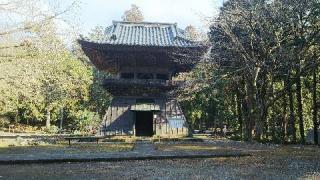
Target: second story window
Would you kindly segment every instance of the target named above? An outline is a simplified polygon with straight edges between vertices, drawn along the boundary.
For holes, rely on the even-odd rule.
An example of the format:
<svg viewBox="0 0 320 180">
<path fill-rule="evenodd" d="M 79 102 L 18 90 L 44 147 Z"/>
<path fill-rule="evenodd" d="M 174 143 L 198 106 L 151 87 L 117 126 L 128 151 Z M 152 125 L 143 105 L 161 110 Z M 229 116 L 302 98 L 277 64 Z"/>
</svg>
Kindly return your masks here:
<svg viewBox="0 0 320 180">
<path fill-rule="evenodd" d="M 166 74 L 157 74 L 156 77 L 156 79 L 165 80 L 169 80 L 169 76 Z"/>
<path fill-rule="evenodd" d="M 154 79 L 154 77 L 152 73 L 138 73 L 137 76 L 138 79 Z"/>
<path fill-rule="evenodd" d="M 134 73 L 121 73 L 121 78 L 124 79 L 134 79 Z"/>
</svg>

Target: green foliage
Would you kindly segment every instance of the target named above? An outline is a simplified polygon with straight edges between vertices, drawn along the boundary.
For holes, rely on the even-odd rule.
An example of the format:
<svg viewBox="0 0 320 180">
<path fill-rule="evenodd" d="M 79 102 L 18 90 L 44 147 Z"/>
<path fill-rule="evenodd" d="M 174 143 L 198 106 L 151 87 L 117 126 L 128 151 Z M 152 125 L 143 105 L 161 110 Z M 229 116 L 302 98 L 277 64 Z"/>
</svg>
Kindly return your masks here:
<svg viewBox="0 0 320 180">
<path fill-rule="evenodd" d="M 0 50 L 0 61 L 0 91 L 2 95 L 0 97 L 0 115 L 8 118 L 12 121 L 28 124 L 39 125 L 44 125 L 48 116 L 51 123 L 54 123 L 64 117 L 64 124 L 71 129 L 77 129 L 82 130 L 90 123 L 96 123 L 105 112 L 106 107 L 109 105 L 110 97 L 100 86 L 103 76 L 97 74 L 97 71 L 79 57 L 80 52 L 76 54 L 67 49 L 55 33 L 55 26 L 51 20 L 47 23 L 40 27 L 35 27 L 29 30 L 32 36 L 27 46 L 23 46 Z M 51 132 L 56 132 L 55 126 L 47 130 Z M 61 109 L 64 109 L 64 116 L 61 115 Z M 101 114 L 94 113 L 89 111 L 101 113 Z M 82 56 L 83 59 L 87 57 Z"/>
<path fill-rule="evenodd" d="M 10 123 L 10 119 L 8 119 L 8 118 L 4 116 L 0 116 L 0 127 L 8 127 L 8 126 Z"/>
<path fill-rule="evenodd" d="M 318 77 L 320 73 L 317 68 L 319 64 L 319 34 L 320 25 L 318 8 L 320 5 L 318 1 L 284 1 L 280 0 L 272 1 L 264 1 L 230 0 L 225 2 L 218 16 L 210 27 L 209 38 L 211 42 L 211 56 L 210 60 L 213 65 L 199 64 L 187 78 L 194 81 L 192 85 L 184 90 L 181 94 L 184 100 L 183 105 L 187 118 L 196 129 L 221 128 L 225 123 L 230 131 L 235 132 L 233 138 L 237 139 L 256 140 L 268 142 L 290 142 L 302 139 L 303 131 L 313 128 L 317 124 L 313 121 L 314 104 L 313 99 L 314 95 L 313 90 L 312 72 L 316 72 Z M 299 91 L 299 78 L 302 83 L 301 89 L 302 99 L 298 99 Z M 320 89 L 318 87 L 316 94 L 319 94 Z M 303 105 L 299 110 L 299 103 Z M 290 94 L 292 100 L 288 99 Z"/>
<path fill-rule="evenodd" d="M 193 125 L 193 127 L 197 129 L 216 128 L 222 128 L 223 124 L 231 124 L 235 121 L 234 113 L 231 108 L 226 108 L 227 103 L 232 100 L 232 96 L 228 96 L 231 88 L 225 85 L 229 82 L 221 79 L 220 76 L 223 72 L 216 68 L 216 66 L 212 66 L 205 64 L 199 64 L 193 71 L 189 76 L 190 80 L 191 79 L 197 80 L 191 86 L 184 89 L 182 95 L 180 98 L 184 99 L 182 105 L 186 114 L 188 120 L 190 121 L 189 124 Z"/>
<path fill-rule="evenodd" d="M 90 132 L 93 128 L 97 129 L 99 126 L 101 122 L 101 118 L 100 118 L 99 114 L 86 110 L 81 110 L 72 115 L 74 116 L 73 119 L 75 119 L 73 126 L 75 127 L 74 131 L 75 130 L 82 132 Z"/>
<path fill-rule="evenodd" d="M 202 95 L 195 96 L 202 102 L 207 102 L 202 97 L 212 96 L 214 90 L 218 90 L 218 97 L 221 101 L 215 101 L 216 113 L 226 118 L 225 122 L 247 140 L 256 139 L 262 141 L 268 141 L 272 140 L 276 142 L 295 141 L 300 138 L 304 143 L 304 130 L 316 125 L 315 121 L 311 126 L 312 114 L 315 110 L 312 97 L 316 95 L 311 92 L 311 72 L 320 73 L 316 70 L 319 65 L 319 25 L 320 25 L 318 8 L 320 5 L 318 1 L 285 1 L 281 0 L 271 1 L 265 1 L 229 0 L 224 3 L 220 13 L 210 28 L 209 38 L 212 44 L 211 55 L 211 60 L 217 67 L 211 71 L 216 72 L 208 86 L 199 91 Z M 211 86 L 211 91 L 204 90 Z"/>
<path fill-rule="evenodd" d="M 94 76 L 93 82 L 90 86 L 90 88 L 88 106 L 92 111 L 97 112 L 101 115 L 103 115 L 105 114 L 107 109 L 111 102 L 111 96 L 101 85 L 106 78 L 110 77 L 110 75 L 109 74 L 104 72 L 100 72 L 96 69 L 94 67 L 93 72 L 93 78 Z"/>
<path fill-rule="evenodd" d="M 59 129 L 57 126 L 50 126 L 50 128 L 45 128 L 44 131 L 50 134 L 54 134 L 58 133 Z"/>
</svg>

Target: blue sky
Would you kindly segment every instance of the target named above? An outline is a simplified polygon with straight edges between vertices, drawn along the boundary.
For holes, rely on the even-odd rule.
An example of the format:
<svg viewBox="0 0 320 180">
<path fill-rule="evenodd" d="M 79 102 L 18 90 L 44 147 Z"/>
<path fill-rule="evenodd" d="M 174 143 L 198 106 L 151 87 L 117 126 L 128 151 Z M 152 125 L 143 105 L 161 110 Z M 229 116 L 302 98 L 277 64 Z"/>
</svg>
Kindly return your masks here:
<svg viewBox="0 0 320 180">
<path fill-rule="evenodd" d="M 86 36 L 95 26 L 100 25 L 104 27 L 111 25 L 113 20 L 120 20 L 124 12 L 130 8 L 133 3 L 139 6 L 145 18 L 145 21 L 154 22 L 159 22 L 178 23 L 179 28 L 184 28 L 189 25 L 193 25 L 201 32 L 207 32 L 208 28 L 208 21 L 217 14 L 221 5 L 224 0 L 76 0 L 80 3 L 71 9 L 70 13 L 63 14 L 61 18 L 56 19 L 57 27 L 57 32 L 62 39 L 68 42 L 75 38 L 79 37 L 79 34 Z M 40 7 L 34 7 L 33 4 L 22 9 L 28 11 L 32 7 L 35 12 L 34 16 L 43 11 L 51 10 L 58 13 L 63 11 L 70 6 L 73 0 L 33 0 L 40 2 L 36 5 Z M 24 21 L 29 15 L 26 11 L 21 14 L 9 13 L 0 13 L 0 17 L 4 20 L 0 22 L 0 28 L 10 26 L 10 25 L 21 24 L 20 20 Z M 32 1 L 26 1 L 27 4 Z M 27 16 L 23 16 L 25 12 Z"/>
<path fill-rule="evenodd" d="M 216 15 L 218 11 L 218 9 L 221 5 L 223 0 L 81 0 L 78 19 L 81 33 L 85 34 L 92 29 L 97 25 L 105 27 L 112 24 L 112 20 L 121 20 L 121 17 L 125 10 L 130 9 L 131 4 L 135 4 L 140 7 L 145 17 L 145 21 L 155 22 L 167 22 L 178 23 L 178 27 L 184 28 L 188 25 L 192 25 L 196 27 L 201 31 L 206 31 L 207 26 L 205 20 Z"/>
</svg>

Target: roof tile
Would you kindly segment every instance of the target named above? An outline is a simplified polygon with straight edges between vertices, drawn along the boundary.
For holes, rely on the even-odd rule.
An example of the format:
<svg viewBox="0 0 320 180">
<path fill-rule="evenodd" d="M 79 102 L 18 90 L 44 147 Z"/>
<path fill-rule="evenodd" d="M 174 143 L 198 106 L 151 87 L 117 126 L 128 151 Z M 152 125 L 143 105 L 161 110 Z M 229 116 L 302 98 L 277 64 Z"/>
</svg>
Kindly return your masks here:
<svg viewBox="0 0 320 180">
<path fill-rule="evenodd" d="M 196 47 L 201 46 L 199 42 L 192 41 L 184 37 L 185 31 L 178 28 L 176 24 L 164 23 L 158 23 L 140 22 L 138 23 L 134 22 L 114 21 L 112 26 L 107 27 L 105 31 L 105 39 L 98 43 L 114 45 L 127 45 L 150 46 L 159 46 L 166 47 L 170 46 L 177 47 Z"/>
</svg>

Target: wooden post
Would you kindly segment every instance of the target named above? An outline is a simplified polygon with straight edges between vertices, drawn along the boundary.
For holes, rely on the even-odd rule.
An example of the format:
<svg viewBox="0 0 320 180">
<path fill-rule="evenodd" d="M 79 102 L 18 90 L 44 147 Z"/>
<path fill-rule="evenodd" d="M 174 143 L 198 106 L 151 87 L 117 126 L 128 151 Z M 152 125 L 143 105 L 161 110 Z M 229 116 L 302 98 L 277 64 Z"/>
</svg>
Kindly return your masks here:
<svg viewBox="0 0 320 180">
<path fill-rule="evenodd" d="M 168 132 L 168 124 L 167 111 L 166 109 L 167 105 L 167 99 L 165 99 L 164 106 L 165 110 L 164 108 L 165 113 L 164 116 L 165 116 L 166 130 L 166 135 Z"/>
<path fill-rule="evenodd" d="M 154 116 L 156 112 L 153 112 L 152 118 L 153 120 L 154 131 L 154 135 L 156 135 L 157 131 L 156 132 L 157 127 L 157 123 L 155 118 L 154 117 Z"/>
<path fill-rule="evenodd" d="M 103 133 L 104 131 L 104 136 L 106 136 L 107 123 L 108 117 L 108 108 L 106 111 L 104 122 L 104 126 Z"/>
<path fill-rule="evenodd" d="M 119 111 L 118 105 L 119 107 L 119 102 L 116 107 L 116 116 L 117 120 L 119 116 L 118 109 Z M 116 126 L 116 135 L 119 135 L 119 126 L 120 125 L 116 124 L 117 128 Z M 121 121 L 120 120 L 120 122 L 121 122 Z M 119 122 L 119 124 L 120 124 L 120 123 Z"/>
<path fill-rule="evenodd" d="M 113 98 L 111 105 L 110 112 L 109 127 L 111 124 L 113 119 L 112 115 L 113 117 L 113 113 L 112 109 L 113 105 L 114 101 L 113 103 L 114 99 Z M 109 135 L 111 135 L 111 130 L 109 130 Z"/>
<path fill-rule="evenodd" d="M 133 117 L 134 115 L 133 120 L 134 123 L 133 124 L 133 133 L 135 137 L 136 135 L 135 125 L 136 123 L 136 112 L 134 112 Z"/>
</svg>

